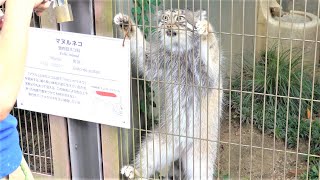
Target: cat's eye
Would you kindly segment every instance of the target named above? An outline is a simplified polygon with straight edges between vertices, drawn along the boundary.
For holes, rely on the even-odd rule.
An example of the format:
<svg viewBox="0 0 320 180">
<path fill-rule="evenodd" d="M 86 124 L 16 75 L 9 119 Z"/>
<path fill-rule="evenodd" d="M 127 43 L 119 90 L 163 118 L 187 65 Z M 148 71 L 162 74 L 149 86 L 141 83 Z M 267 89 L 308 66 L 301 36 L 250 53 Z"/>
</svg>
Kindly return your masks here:
<svg viewBox="0 0 320 180">
<path fill-rule="evenodd" d="M 176 21 L 180 22 L 184 22 L 185 21 L 185 17 L 183 16 L 177 16 L 176 19 Z"/>
<path fill-rule="evenodd" d="M 169 20 L 169 16 L 167 15 L 162 15 L 162 20 L 164 21 L 168 21 Z"/>
</svg>

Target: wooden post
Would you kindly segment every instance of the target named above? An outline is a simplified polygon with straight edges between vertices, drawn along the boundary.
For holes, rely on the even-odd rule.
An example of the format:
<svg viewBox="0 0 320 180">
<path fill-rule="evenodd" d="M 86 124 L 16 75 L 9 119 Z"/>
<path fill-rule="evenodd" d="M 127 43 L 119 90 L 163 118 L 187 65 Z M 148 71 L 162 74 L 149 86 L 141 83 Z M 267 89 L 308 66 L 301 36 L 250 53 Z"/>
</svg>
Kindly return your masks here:
<svg viewBox="0 0 320 180">
<path fill-rule="evenodd" d="M 119 140 L 118 131 L 119 133 L 119 128 L 109 126 L 105 125 L 101 125 L 101 137 L 102 153 L 103 169 L 103 173 L 104 179 L 120 179 L 119 158 L 119 146 L 118 144 Z M 113 6 L 112 0 L 98 0 L 100 1 L 95 1 L 94 5 L 95 13 L 95 19 L 96 35 L 102 36 L 113 37 L 113 19 L 112 14 L 113 10 Z"/>
<path fill-rule="evenodd" d="M 65 118 L 63 117 L 56 116 L 52 115 L 49 115 L 50 129 L 51 142 L 52 152 L 53 163 L 54 179 L 71 179 L 70 161 L 69 152 L 68 134 L 67 129 L 67 123 Z M 53 29 L 57 30 L 57 25 L 54 16 L 52 8 L 48 8 L 41 17 L 41 27 L 44 28 L 49 29 Z M 35 177 L 42 179 L 42 178 L 47 179 L 48 177 L 44 178 L 44 176 L 39 177 L 39 174 L 34 174 Z"/>
</svg>

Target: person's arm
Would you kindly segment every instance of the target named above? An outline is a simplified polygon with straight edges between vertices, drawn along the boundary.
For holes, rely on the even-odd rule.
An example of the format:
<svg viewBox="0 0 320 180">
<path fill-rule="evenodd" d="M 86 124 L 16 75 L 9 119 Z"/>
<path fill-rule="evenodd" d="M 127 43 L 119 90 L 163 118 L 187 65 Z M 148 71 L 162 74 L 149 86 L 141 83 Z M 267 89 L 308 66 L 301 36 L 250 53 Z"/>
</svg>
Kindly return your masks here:
<svg viewBox="0 0 320 180">
<path fill-rule="evenodd" d="M 41 12 L 39 10 L 45 9 L 48 5 L 47 3 L 41 4 L 42 0 L 7 0 L 3 26 L 0 32 L 0 121 L 6 118 L 10 112 L 16 100 L 19 90 L 21 84 L 24 76 L 24 72 L 25 62 L 27 52 L 28 36 L 29 26 L 33 9 L 36 7 L 40 15 Z"/>
</svg>

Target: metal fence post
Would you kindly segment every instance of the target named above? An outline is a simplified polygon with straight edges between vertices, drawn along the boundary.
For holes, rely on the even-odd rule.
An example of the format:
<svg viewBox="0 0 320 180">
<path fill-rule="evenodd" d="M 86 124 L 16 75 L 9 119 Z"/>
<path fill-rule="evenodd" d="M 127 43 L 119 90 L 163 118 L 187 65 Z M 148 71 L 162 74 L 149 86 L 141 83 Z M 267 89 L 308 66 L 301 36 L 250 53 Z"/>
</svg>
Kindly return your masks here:
<svg viewBox="0 0 320 180">
<path fill-rule="evenodd" d="M 101 145 L 100 128 L 98 124 L 71 119 L 68 119 L 68 126 L 69 142 L 71 165 L 72 177 L 76 179 L 102 179 L 102 168 Z M 60 30 L 63 31 L 73 32 L 85 34 L 94 34 L 94 25 L 93 8 L 93 4 L 92 0 L 79 1 L 77 0 L 70 0 L 69 2 L 71 5 L 74 18 L 74 21 L 60 24 Z"/>
</svg>

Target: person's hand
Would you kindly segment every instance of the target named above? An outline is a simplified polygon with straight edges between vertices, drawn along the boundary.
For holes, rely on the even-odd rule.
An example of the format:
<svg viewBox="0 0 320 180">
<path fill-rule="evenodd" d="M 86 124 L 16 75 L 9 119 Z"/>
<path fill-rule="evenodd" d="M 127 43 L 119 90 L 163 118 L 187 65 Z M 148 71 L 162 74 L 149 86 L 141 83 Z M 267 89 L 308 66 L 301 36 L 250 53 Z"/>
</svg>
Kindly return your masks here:
<svg viewBox="0 0 320 180">
<path fill-rule="evenodd" d="M 0 31 L 2 27 L 4 22 L 4 14 L 0 8 Z"/>
<path fill-rule="evenodd" d="M 6 0 L 0 0 L 0 6 L 3 5 Z"/>
<path fill-rule="evenodd" d="M 46 0 L 33 0 L 34 2 L 33 1 L 34 5 L 34 9 L 35 13 L 39 16 L 41 16 L 44 10 L 45 10 L 50 6 L 51 2 L 52 1 Z M 11 1 L 9 0 L 0 0 L 0 6 L 4 4 L 7 1 Z"/>
<path fill-rule="evenodd" d="M 44 11 L 50 6 L 51 2 L 52 1 L 46 0 L 34 0 L 35 2 L 34 9 L 35 13 L 39 16 L 41 16 L 43 12 Z M 4 1 L 2 0 L 0 0 L 0 1 Z"/>
</svg>

